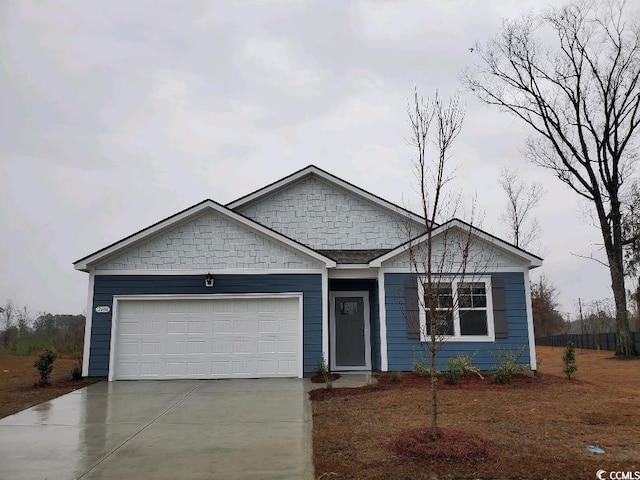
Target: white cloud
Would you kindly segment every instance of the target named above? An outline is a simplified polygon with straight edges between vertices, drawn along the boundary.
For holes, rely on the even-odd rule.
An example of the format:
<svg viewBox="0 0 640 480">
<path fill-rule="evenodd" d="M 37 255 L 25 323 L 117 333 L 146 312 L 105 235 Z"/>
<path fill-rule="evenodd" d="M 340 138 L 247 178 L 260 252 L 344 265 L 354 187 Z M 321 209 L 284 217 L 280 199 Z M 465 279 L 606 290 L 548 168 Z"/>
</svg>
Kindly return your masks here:
<svg viewBox="0 0 640 480">
<path fill-rule="evenodd" d="M 288 87 L 299 88 L 307 88 L 316 86 L 321 81 L 321 72 L 314 66 L 312 61 L 308 58 L 289 41 L 269 35 L 260 36 L 252 36 L 245 39 L 243 47 L 244 58 L 261 68 L 257 80 L 278 83 L 284 90 Z"/>
</svg>

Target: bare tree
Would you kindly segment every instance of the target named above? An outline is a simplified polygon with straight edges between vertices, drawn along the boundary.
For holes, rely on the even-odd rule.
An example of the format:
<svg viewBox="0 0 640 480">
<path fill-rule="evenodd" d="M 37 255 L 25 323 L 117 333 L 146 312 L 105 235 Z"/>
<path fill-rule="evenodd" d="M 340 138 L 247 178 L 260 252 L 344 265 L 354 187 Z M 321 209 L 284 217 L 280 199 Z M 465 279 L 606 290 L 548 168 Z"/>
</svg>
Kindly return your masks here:
<svg viewBox="0 0 640 480">
<path fill-rule="evenodd" d="M 632 164 L 636 157 L 634 142 L 640 126 L 640 28 L 635 20 L 625 20 L 625 0 L 574 2 L 558 9 L 552 9 L 539 16 L 527 15 L 518 20 L 505 21 L 501 32 L 485 45 L 476 45 L 474 49 L 481 63 L 464 74 L 464 81 L 483 103 L 500 107 L 527 124 L 534 132 L 528 143 L 527 154 L 535 164 L 549 169 L 576 193 L 591 202 L 603 237 L 616 307 L 617 355 L 633 355 L 637 353 L 630 332 L 624 278 L 623 249 L 635 239 L 623 236 L 622 221 L 623 184 L 632 174 Z M 550 47 L 545 32 L 554 33 L 555 47 Z"/>
<path fill-rule="evenodd" d="M 537 218 L 532 216 L 532 211 L 539 203 L 545 193 L 541 184 L 537 182 L 526 183 L 516 171 L 504 166 L 502 170 L 498 181 L 507 196 L 507 204 L 505 210 L 500 217 L 508 226 L 510 240 L 515 246 L 525 249 L 535 240 L 539 238 L 540 228 Z"/>
<path fill-rule="evenodd" d="M 15 307 L 12 300 L 7 300 L 2 310 L 3 343 L 4 348 L 8 347 L 9 342 L 11 334 L 11 330 L 14 325 Z"/>
<path fill-rule="evenodd" d="M 452 232 L 439 228 L 439 222 L 454 216 L 460 199 L 447 193 L 445 187 L 452 178 L 449 155 L 453 144 L 461 130 L 464 118 L 464 111 L 457 96 L 445 103 L 436 92 L 434 99 L 426 101 L 415 90 L 413 100 L 408 107 L 412 136 L 410 142 L 417 152 L 413 164 L 420 197 L 422 214 L 426 220 L 426 232 L 415 238 L 408 230 L 410 260 L 412 270 L 418 279 L 418 306 L 426 317 L 421 326 L 421 344 L 428 349 L 431 380 L 430 388 L 431 398 L 431 439 L 436 441 L 438 416 L 436 355 L 442 346 L 446 336 L 453 333 L 453 314 L 460 296 L 451 280 L 456 277 L 463 278 L 469 258 L 471 230 Z M 434 235 L 438 237 L 436 243 Z"/>
<path fill-rule="evenodd" d="M 22 339 L 29 335 L 30 331 L 31 315 L 27 306 L 26 305 L 19 309 L 18 309 L 16 314 L 17 320 L 18 334 L 20 339 Z"/>
</svg>

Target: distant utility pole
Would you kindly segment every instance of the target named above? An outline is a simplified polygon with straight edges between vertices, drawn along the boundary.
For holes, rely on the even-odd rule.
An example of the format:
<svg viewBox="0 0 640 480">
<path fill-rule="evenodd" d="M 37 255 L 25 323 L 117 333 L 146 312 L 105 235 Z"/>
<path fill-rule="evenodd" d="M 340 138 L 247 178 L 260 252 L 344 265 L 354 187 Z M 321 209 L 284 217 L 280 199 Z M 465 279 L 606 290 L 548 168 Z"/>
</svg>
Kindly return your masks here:
<svg viewBox="0 0 640 480">
<path fill-rule="evenodd" d="M 581 300 L 579 297 L 578 302 L 579 306 L 579 310 L 581 329 L 581 334 L 585 334 L 584 321 L 582 309 Z"/>
</svg>

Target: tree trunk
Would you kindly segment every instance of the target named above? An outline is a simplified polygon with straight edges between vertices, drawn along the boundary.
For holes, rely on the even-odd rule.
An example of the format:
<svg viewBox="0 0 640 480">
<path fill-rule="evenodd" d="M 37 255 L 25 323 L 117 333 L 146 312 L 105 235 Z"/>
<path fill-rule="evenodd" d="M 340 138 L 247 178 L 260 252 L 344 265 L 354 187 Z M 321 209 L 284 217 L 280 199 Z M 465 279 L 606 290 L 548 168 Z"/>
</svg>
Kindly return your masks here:
<svg viewBox="0 0 640 480">
<path fill-rule="evenodd" d="M 611 286 L 616 307 L 616 356 L 623 357 L 635 356 L 637 353 L 629 325 L 629 313 L 627 309 L 627 292 L 624 285 L 624 264 L 622 246 L 622 230 L 620 224 L 620 207 L 618 202 L 612 202 L 610 215 L 613 220 L 610 231 L 606 218 L 600 217 L 600 222 L 604 239 L 604 244 L 609 262 L 609 271 L 611 274 Z"/>
<path fill-rule="evenodd" d="M 624 274 L 623 248 L 621 222 L 620 205 L 619 201 L 612 199 L 609 215 L 605 214 L 602 199 L 599 197 L 599 202 L 595 202 L 598 214 L 610 271 L 611 283 L 616 309 L 616 356 L 633 356 L 637 355 L 629 324 L 629 317 L 627 307 Z M 611 217 L 611 226 L 608 222 Z"/>
<path fill-rule="evenodd" d="M 435 348 L 431 348 L 430 354 L 431 362 L 431 382 L 430 386 L 431 394 L 431 438 L 434 442 L 437 438 L 437 379 L 436 356 Z M 435 324 L 433 321 L 431 331 L 433 336 Z"/>
<path fill-rule="evenodd" d="M 630 330 L 627 306 L 626 301 L 626 292 L 624 282 L 624 273 L 620 265 L 611 265 L 612 288 L 616 307 L 616 356 L 633 356 L 637 355 L 633 337 Z"/>
</svg>

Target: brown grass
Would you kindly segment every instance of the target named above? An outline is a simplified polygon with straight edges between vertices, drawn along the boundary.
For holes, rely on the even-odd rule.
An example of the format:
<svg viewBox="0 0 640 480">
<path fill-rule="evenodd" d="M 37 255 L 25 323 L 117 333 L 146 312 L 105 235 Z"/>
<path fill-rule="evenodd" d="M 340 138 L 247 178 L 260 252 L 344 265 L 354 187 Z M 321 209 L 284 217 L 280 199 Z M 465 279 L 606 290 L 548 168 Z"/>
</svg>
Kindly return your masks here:
<svg viewBox="0 0 640 480">
<path fill-rule="evenodd" d="M 344 395 L 338 394 L 313 402 L 313 437 L 316 478 L 402 479 L 467 478 L 593 478 L 599 469 L 629 471 L 640 471 L 640 360 L 620 361 L 611 359 L 612 353 L 576 350 L 578 370 L 572 381 L 562 378 L 562 348 L 538 347 L 538 357 L 541 361 L 539 377 L 520 379 L 509 386 L 496 386 L 473 379 L 467 384 L 439 390 L 439 426 L 445 429 L 465 432 L 488 443 L 488 455 L 482 460 L 432 463 L 398 454 L 393 448 L 396 441 L 429 424 L 429 395 L 427 383 L 421 386 L 407 374 L 397 386 L 381 381 L 379 387 Z M 604 455 L 588 453 L 587 446 L 596 444 L 606 450 Z"/>
<path fill-rule="evenodd" d="M 70 392 L 96 382 L 101 379 L 92 378 L 75 381 L 71 379 L 71 369 L 75 366 L 78 356 L 61 356 L 54 363 L 50 385 L 41 387 L 33 385 L 39 380 L 39 374 L 33 365 L 37 357 L 31 356 L 0 355 L 0 419 L 30 407 Z"/>
</svg>

